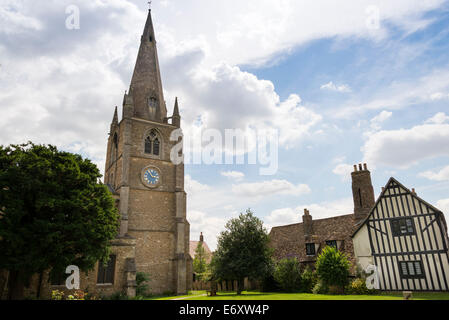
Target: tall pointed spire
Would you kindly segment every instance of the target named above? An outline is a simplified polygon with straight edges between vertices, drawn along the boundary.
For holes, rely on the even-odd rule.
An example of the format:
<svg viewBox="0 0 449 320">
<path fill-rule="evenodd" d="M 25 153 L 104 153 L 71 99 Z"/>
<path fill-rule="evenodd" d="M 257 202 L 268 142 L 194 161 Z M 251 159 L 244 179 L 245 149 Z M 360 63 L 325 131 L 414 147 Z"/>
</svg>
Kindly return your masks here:
<svg viewBox="0 0 449 320">
<path fill-rule="evenodd" d="M 174 110 L 172 118 L 172 124 L 179 128 L 180 127 L 181 119 L 179 112 L 178 99 L 176 96 Z"/>
<path fill-rule="evenodd" d="M 117 124 L 118 122 L 118 108 L 116 105 L 113 118 L 112 123 Z"/>
<path fill-rule="evenodd" d="M 176 96 L 175 100 L 175 104 L 174 109 L 173 116 L 179 116 L 179 108 L 178 103 L 178 99 Z"/>
<path fill-rule="evenodd" d="M 134 116 L 140 118 L 160 122 L 164 122 L 167 116 L 167 112 L 164 98 L 156 45 L 155 35 L 150 8 L 148 15 L 143 34 L 141 38 L 141 42 L 130 87 L 130 95 L 132 95 L 134 106 Z"/>
</svg>

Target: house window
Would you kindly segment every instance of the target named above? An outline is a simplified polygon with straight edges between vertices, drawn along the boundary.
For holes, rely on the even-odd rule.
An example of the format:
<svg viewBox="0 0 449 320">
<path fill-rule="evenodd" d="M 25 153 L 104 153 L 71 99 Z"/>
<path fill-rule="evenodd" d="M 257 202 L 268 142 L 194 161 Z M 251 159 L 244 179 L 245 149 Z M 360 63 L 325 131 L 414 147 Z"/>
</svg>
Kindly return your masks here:
<svg viewBox="0 0 449 320">
<path fill-rule="evenodd" d="M 116 257 L 115 255 L 111 255 L 106 265 L 102 262 L 101 261 L 99 262 L 98 271 L 97 283 L 100 284 L 113 284 L 114 282 L 114 277 L 115 267 Z"/>
<path fill-rule="evenodd" d="M 391 226 L 393 234 L 393 236 L 414 235 L 415 231 L 414 227 L 413 220 L 412 218 L 401 218 L 397 219 L 391 220 Z"/>
<path fill-rule="evenodd" d="M 421 261 L 403 261 L 401 262 L 400 263 L 400 273 L 402 278 L 425 278 L 423 266 Z"/>
<path fill-rule="evenodd" d="M 306 254 L 309 256 L 315 255 L 315 244 L 313 243 L 306 243 Z"/>
<path fill-rule="evenodd" d="M 337 247 L 337 241 L 335 240 L 327 240 L 326 243 L 327 246 L 334 247 L 335 249 L 339 249 Z"/>
</svg>

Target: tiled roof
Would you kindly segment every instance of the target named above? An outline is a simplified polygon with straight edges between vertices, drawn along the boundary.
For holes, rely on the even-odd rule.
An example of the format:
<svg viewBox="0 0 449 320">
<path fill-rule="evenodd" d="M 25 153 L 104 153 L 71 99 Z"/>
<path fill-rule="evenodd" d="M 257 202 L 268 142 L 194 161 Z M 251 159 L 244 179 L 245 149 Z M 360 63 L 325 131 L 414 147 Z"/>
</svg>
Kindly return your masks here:
<svg viewBox="0 0 449 320">
<path fill-rule="evenodd" d="M 189 250 L 190 255 L 192 258 L 193 260 L 195 257 L 195 252 L 199 242 L 201 241 L 190 241 Z M 207 257 L 206 262 L 209 263 L 212 257 L 212 253 L 208 246 L 206 242 L 203 241 L 203 248 L 204 248 L 207 255 Z"/>
<path fill-rule="evenodd" d="M 275 259 L 280 259 L 290 257 L 295 257 L 302 262 L 315 262 L 316 256 L 306 256 L 306 243 L 313 243 L 320 244 L 317 253 L 326 245 L 326 240 L 334 240 L 338 241 L 339 249 L 347 254 L 353 264 L 355 263 L 352 240 L 351 236 L 355 228 L 355 221 L 353 213 L 324 219 L 317 219 L 312 221 L 312 230 L 310 238 L 306 239 L 304 233 L 304 224 L 300 223 L 276 227 L 272 228 L 270 234 L 270 246 L 275 249 L 274 253 Z"/>
</svg>

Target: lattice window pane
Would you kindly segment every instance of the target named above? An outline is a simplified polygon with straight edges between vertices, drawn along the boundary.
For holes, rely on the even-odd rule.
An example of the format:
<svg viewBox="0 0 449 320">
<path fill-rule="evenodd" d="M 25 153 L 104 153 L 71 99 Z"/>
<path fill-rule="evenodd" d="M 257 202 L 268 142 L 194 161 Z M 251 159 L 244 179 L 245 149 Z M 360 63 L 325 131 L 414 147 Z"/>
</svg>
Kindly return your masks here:
<svg viewBox="0 0 449 320">
<path fill-rule="evenodd" d="M 409 275 L 408 274 L 407 264 L 403 262 L 401 262 L 402 275 L 403 274 L 405 276 Z"/>
<path fill-rule="evenodd" d="M 419 261 L 417 261 L 414 263 L 415 267 L 415 271 L 416 275 L 422 275 L 422 271 L 421 264 Z"/>
<path fill-rule="evenodd" d="M 409 275 L 413 276 L 414 274 L 415 276 L 414 264 L 413 262 L 409 262 L 407 263 L 408 267 Z"/>
<path fill-rule="evenodd" d="M 413 221 L 411 219 L 407 219 L 406 221 L 407 227 L 407 231 L 408 233 L 412 233 L 414 232 L 413 225 Z"/>
<path fill-rule="evenodd" d="M 306 246 L 306 254 L 309 255 L 315 255 L 315 244 L 313 243 L 307 243 Z"/>
<path fill-rule="evenodd" d="M 150 138 L 148 136 L 145 141 L 145 153 L 150 154 L 151 154 L 152 150 L 152 142 Z"/>
<path fill-rule="evenodd" d="M 159 155 L 160 149 L 160 143 L 158 139 L 157 138 L 154 140 L 154 144 L 153 153 L 155 155 Z"/>
</svg>

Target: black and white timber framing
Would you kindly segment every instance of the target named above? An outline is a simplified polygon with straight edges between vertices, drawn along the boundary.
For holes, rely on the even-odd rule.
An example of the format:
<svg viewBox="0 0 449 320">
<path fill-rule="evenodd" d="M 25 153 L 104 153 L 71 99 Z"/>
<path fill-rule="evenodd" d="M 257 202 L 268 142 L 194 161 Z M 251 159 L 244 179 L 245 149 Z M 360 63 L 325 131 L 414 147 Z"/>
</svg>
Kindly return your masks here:
<svg viewBox="0 0 449 320">
<path fill-rule="evenodd" d="M 380 289 L 388 291 L 401 291 L 405 290 L 418 291 L 449 291 L 449 264 L 447 226 L 443 213 L 433 206 L 426 202 L 393 178 L 391 177 L 368 216 L 357 229 L 353 235 L 354 247 L 357 261 L 363 268 L 370 264 L 377 266 Z"/>
</svg>

